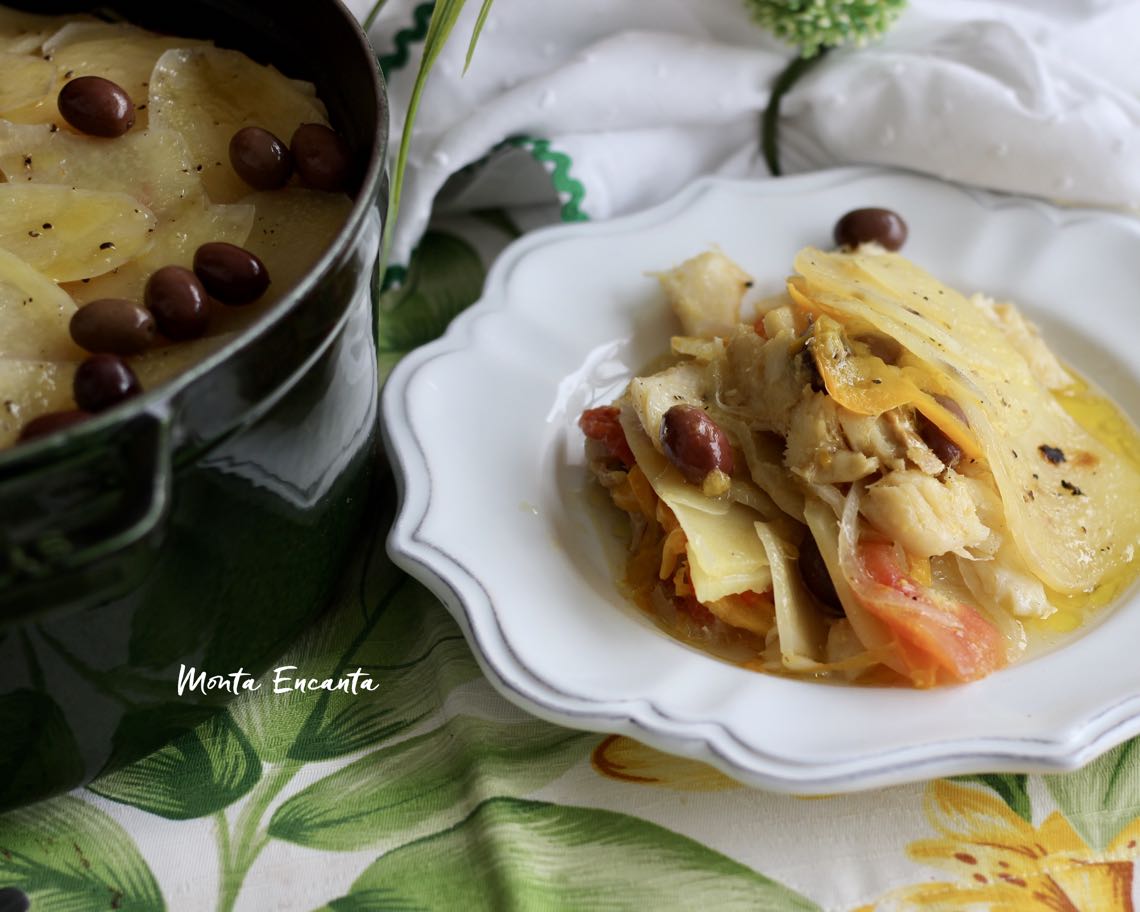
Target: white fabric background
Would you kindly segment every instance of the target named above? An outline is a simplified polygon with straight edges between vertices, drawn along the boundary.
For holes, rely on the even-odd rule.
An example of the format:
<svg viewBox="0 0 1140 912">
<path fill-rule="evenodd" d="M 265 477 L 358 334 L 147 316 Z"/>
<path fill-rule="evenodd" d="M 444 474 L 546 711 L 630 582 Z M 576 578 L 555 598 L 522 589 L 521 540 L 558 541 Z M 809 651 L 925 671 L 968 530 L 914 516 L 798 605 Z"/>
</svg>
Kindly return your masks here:
<svg viewBox="0 0 1140 912">
<path fill-rule="evenodd" d="M 668 197 L 700 173 L 768 176 L 758 152 L 758 120 L 773 79 L 792 52 L 750 21 L 741 0 L 496 0 L 469 72 L 461 70 L 478 3 L 469 2 L 425 92 L 411 155 L 393 261 L 403 263 L 428 221 L 434 199 L 452 173 L 485 157 L 502 139 L 521 134 L 547 139 L 573 161 L 572 175 L 585 186 L 584 212 L 596 219 L 640 209 Z M 960 182 L 1065 201 L 1140 209 L 1140 68 L 1135 63 L 1140 34 L 1140 3 L 1135 0 L 913 0 L 889 35 L 871 46 L 833 53 L 784 100 L 783 161 L 788 173 L 842 164 L 875 163 L 910 168 Z M 548 188 L 524 189 L 492 168 L 449 205 L 453 209 L 517 202 Z M 380 54 L 392 51 L 394 34 L 411 23 L 415 0 L 390 0 L 371 32 Z M 409 63 L 391 75 L 393 136 L 398 138 L 420 51 L 416 44 Z M 362 16 L 369 0 L 351 0 Z"/>
</svg>

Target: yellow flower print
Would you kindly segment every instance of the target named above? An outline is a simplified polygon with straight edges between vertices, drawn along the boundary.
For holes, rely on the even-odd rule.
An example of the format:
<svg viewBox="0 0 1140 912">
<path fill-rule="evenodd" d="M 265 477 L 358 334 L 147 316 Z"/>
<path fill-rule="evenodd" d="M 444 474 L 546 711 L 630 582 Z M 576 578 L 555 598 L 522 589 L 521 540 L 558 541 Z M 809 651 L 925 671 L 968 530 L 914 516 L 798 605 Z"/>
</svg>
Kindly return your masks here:
<svg viewBox="0 0 1140 912">
<path fill-rule="evenodd" d="M 912 842 L 907 854 L 949 874 L 952 880 L 894 890 L 865 909 L 877 912 L 1055 912 L 1133 912 L 1132 894 L 1133 864 L 1140 835 L 1140 818 L 1125 826 L 1102 853 L 1091 850 L 1061 813 L 1053 812 L 1038 828 L 1021 818 L 1000 799 L 980 789 L 948 781 L 937 781 L 928 788 L 925 811 L 939 837 Z"/>
<path fill-rule="evenodd" d="M 704 763 L 660 752 L 628 737 L 614 735 L 604 739 L 593 752 L 591 759 L 594 769 L 605 777 L 621 781 L 663 787 L 683 791 L 713 791 L 742 788 L 740 784 Z"/>
</svg>

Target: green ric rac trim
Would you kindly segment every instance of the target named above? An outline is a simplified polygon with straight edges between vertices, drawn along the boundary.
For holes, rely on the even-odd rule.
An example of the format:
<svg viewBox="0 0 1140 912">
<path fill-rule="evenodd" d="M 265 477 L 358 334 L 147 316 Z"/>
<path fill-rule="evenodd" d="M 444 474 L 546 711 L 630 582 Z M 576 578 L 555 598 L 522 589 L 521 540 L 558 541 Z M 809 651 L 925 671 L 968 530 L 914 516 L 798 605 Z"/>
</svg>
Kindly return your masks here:
<svg viewBox="0 0 1140 912">
<path fill-rule="evenodd" d="M 405 265 L 393 264 L 387 268 L 386 272 L 379 290 L 384 291 L 395 285 L 402 285 L 407 276 L 408 269 Z"/>
<path fill-rule="evenodd" d="M 538 162 L 552 165 L 551 178 L 554 187 L 563 201 L 561 208 L 561 219 L 565 222 L 588 221 L 589 217 L 581 208 L 586 192 L 582 183 L 570 175 L 572 160 L 565 153 L 552 149 L 549 140 L 530 137 L 517 137 L 507 140 L 506 145 L 528 149 Z"/>
<path fill-rule="evenodd" d="M 410 59 L 409 48 L 413 43 L 424 40 L 434 7 L 434 0 L 429 0 L 416 6 L 413 12 L 413 24 L 397 32 L 394 38 L 395 49 L 392 53 L 378 57 L 378 63 L 386 79 L 396 70 L 406 65 Z"/>
</svg>

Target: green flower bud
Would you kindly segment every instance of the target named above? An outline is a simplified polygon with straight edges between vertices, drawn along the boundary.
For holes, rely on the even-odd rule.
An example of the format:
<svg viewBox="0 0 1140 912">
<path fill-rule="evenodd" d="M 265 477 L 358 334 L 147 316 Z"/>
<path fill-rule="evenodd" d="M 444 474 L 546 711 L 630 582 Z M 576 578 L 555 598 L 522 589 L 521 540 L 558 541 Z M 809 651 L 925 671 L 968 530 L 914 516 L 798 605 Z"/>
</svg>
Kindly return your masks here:
<svg viewBox="0 0 1140 912">
<path fill-rule="evenodd" d="M 803 57 L 813 57 L 821 48 L 852 44 L 859 46 L 885 32 L 901 12 L 906 0 L 745 0 L 745 4 L 760 25 L 770 30 L 780 39 L 799 48 Z"/>
</svg>

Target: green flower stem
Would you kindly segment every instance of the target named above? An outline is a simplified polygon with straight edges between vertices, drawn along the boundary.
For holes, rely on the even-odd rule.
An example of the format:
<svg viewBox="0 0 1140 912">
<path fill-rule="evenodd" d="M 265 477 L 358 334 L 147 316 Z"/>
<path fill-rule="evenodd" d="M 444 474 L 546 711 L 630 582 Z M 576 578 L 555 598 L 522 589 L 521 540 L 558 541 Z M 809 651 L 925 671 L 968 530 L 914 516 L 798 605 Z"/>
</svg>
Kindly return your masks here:
<svg viewBox="0 0 1140 912">
<path fill-rule="evenodd" d="M 226 889 L 226 885 L 229 881 L 230 853 L 229 824 L 223 808 L 213 814 L 216 833 L 216 840 L 218 849 L 219 871 L 219 898 L 218 907 L 222 908 Z M 231 907 L 233 899 L 229 901 Z"/>
<path fill-rule="evenodd" d="M 782 98 L 795 84 L 798 80 L 812 69 L 825 55 L 830 49 L 824 46 L 815 56 L 809 57 L 796 56 L 777 78 L 771 92 L 769 101 L 762 118 L 761 141 L 762 152 L 771 174 L 779 177 L 782 172 L 780 164 L 778 138 L 780 109 Z"/>
<path fill-rule="evenodd" d="M 362 24 L 362 30 L 366 33 L 370 30 L 375 21 L 385 4 L 387 0 L 377 0 L 367 15 Z"/>
<path fill-rule="evenodd" d="M 219 855 L 221 863 L 218 912 L 231 912 L 249 871 L 269 840 L 267 830 L 262 824 L 271 803 L 302 767 L 302 762 L 287 761 L 265 776 L 253 790 L 235 822 L 232 843 L 224 810 L 217 813 Z"/>
</svg>

